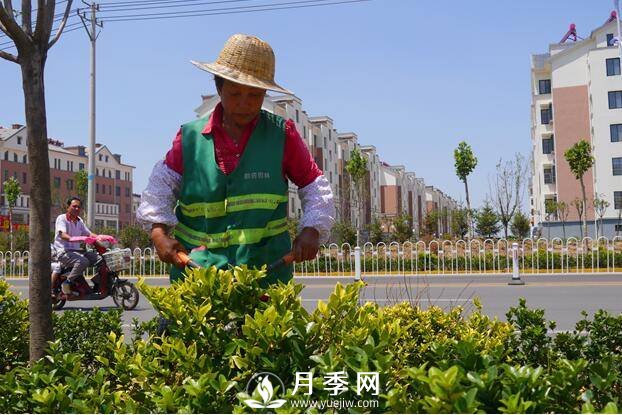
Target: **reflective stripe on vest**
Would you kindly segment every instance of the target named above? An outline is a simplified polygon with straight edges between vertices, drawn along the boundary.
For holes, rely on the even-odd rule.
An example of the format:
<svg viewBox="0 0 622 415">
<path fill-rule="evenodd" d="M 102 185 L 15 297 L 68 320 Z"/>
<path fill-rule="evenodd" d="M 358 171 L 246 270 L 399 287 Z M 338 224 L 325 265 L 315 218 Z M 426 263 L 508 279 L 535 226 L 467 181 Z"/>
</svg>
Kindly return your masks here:
<svg viewBox="0 0 622 415">
<path fill-rule="evenodd" d="M 203 245 L 208 249 L 225 248 L 232 245 L 246 245 L 260 242 L 262 239 L 278 235 L 287 231 L 287 220 L 284 218 L 268 222 L 266 228 L 236 229 L 232 229 L 222 233 L 209 234 L 193 230 L 182 223 L 178 223 L 175 228 L 175 237 L 184 241 L 190 245 L 199 246 Z"/>
<path fill-rule="evenodd" d="M 189 217 L 198 217 L 213 218 L 225 216 L 227 212 L 236 212 L 257 209 L 265 209 L 272 210 L 276 208 L 279 203 L 288 202 L 288 196 L 271 194 L 247 194 L 249 195 L 233 196 L 221 202 L 200 203 L 184 204 L 179 201 L 179 207 L 183 215 Z"/>
</svg>

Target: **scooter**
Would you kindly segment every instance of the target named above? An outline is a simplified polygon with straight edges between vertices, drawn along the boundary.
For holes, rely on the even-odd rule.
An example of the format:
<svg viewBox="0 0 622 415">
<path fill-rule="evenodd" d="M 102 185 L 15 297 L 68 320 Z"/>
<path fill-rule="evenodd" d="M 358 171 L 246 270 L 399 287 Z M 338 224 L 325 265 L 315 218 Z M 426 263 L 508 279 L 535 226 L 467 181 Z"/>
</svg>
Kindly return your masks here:
<svg viewBox="0 0 622 415">
<path fill-rule="evenodd" d="M 114 303 L 125 310 L 132 310 L 137 306 L 139 299 L 139 292 L 132 282 L 119 278 L 119 273 L 130 268 L 131 260 L 131 249 L 116 249 L 112 250 L 108 247 L 117 243 L 114 237 L 106 235 L 100 235 L 96 238 L 90 237 L 71 237 L 70 242 L 82 242 L 93 247 L 99 256 L 94 266 L 99 277 L 99 285 L 97 293 L 82 275 L 72 283 L 71 290 L 79 295 L 64 293 L 61 288 L 62 283 L 66 280 L 71 271 L 70 268 L 62 269 L 52 288 L 52 308 L 60 311 L 67 301 L 90 300 L 102 300 L 112 295 Z"/>
</svg>

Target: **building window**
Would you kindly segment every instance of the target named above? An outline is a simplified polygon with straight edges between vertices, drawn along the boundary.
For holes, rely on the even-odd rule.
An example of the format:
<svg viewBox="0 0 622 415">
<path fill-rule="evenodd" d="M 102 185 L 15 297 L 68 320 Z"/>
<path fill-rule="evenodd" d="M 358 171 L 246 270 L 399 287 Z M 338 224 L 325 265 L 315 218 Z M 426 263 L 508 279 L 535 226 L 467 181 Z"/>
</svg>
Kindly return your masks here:
<svg viewBox="0 0 622 415">
<path fill-rule="evenodd" d="M 100 154 L 98 158 L 99 158 L 99 161 L 102 161 L 102 155 Z"/>
<path fill-rule="evenodd" d="M 610 132 L 611 142 L 617 142 L 622 141 L 622 124 L 611 124 L 610 127 Z"/>
<path fill-rule="evenodd" d="M 619 57 L 617 58 L 612 58 L 606 59 L 606 68 L 607 76 L 612 76 L 619 75 L 621 74 L 620 69 L 620 59 Z"/>
<path fill-rule="evenodd" d="M 313 143 L 312 143 L 314 147 L 317 147 L 317 135 L 314 134 L 313 137 Z"/>
<path fill-rule="evenodd" d="M 552 154 L 554 150 L 554 141 L 553 137 L 549 138 L 543 138 L 542 141 L 542 148 L 543 154 Z"/>
<path fill-rule="evenodd" d="M 117 180 L 120 180 L 121 176 L 121 172 L 120 170 L 116 170 L 115 174 L 117 175 L 115 176 Z"/>
<path fill-rule="evenodd" d="M 555 184 L 555 169 L 554 165 L 549 167 L 545 167 L 544 170 L 544 183 L 547 184 Z"/>
<path fill-rule="evenodd" d="M 611 109 L 622 108 L 622 91 L 609 91 L 608 94 L 609 109 Z"/>
<path fill-rule="evenodd" d="M 109 160 L 109 156 L 105 156 L 105 162 L 107 163 Z"/>
<path fill-rule="evenodd" d="M 9 153 L 7 150 L 4 155 L 4 160 L 8 161 L 9 159 Z"/>
<path fill-rule="evenodd" d="M 297 108 L 295 112 L 296 116 L 296 122 L 299 123 L 299 111 Z"/>
<path fill-rule="evenodd" d="M 61 181 L 60 177 L 54 177 L 54 188 L 60 188 Z"/>
<path fill-rule="evenodd" d="M 79 163 L 79 169 L 80 171 L 85 169 L 85 164 L 83 163 Z"/>
<path fill-rule="evenodd" d="M 17 138 L 17 144 L 20 145 L 22 144 L 22 138 L 23 137 L 19 136 Z"/>
<path fill-rule="evenodd" d="M 327 139 L 325 136 L 323 139 L 324 144 L 324 148 L 327 148 Z"/>
<path fill-rule="evenodd" d="M 99 183 L 96 183 L 96 193 L 99 193 L 100 189 L 99 191 Z"/>
<path fill-rule="evenodd" d="M 100 170 L 96 169 L 96 176 L 99 176 L 99 171 Z"/>
<path fill-rule="evenodd" d="M 69 190 L 73 190 L 73 180 L 69 179 L 68 179 L 66 183 L 67 189 Z"/>
<path fill-rule="evenodd" d="M 27 155 L 24 155 L 23 158 L 23 163 L 26 164 L 27 164 Z"/>
<path fill-rule="evenodd" d="M 109 170 L 108 173 L 108 177 L 111 178 L 112 178 L 111 170 Z"/>
<path fill-rule="evenodd" d="M 126 197 L 130 197 L 130 188 L 128 187 L 125 188 L 126 192 L 125 190 L 125 195 Z"/>
<path fill-rule="evenodd" d="M 26 184 L 27 182 L 27 173 L 25 172 L 23 172 L 22 176 L 22 180 L 23 184 Z"/>
<path fill-rule="evenodd" d="M 622 175 L 622 157 L 618 157 L 616 158 L 612 158 L 612 166 L 613 174 L 614 176 L 618 175 Z"/>
<path fill-rule="evenodd" d="M 607 42 L 607 46 L 614 46 L 614 34 L 612 33 L 607 33 L 606 36 Z"/>
<path fill-rule="evenodd" d="M 120 197 L 121 193 L 121 189 L 120 186 L 116 186 L 115 189 L 115 195 L 119 197 Z"/>
<path fill-rule="evenodd" d="M 614 191 L 614 209 L 622 209 L 622 191 Z"/>
<path fill-rule="evenodd" d="M 15 152 L 14 154 L 13 161 L 16 162 L 18 162 L 18 156 Z"/>
<path fill-rule="evenodd" d="M 552 113 L 552 106 L 547 107 L 549 108 L 545 108 L 541 109 L 541 124 L 546 125 L 544 124 L 549 124 L 553 118 Z"/>
<path fill-rule="evenodd" d="M 546 79 L 544 80 L 539 80 L 538 90 L 540 95 L 546 94 L 550 94 L 551 92 L 551 81 L 550 79 Z"/>
</svg>

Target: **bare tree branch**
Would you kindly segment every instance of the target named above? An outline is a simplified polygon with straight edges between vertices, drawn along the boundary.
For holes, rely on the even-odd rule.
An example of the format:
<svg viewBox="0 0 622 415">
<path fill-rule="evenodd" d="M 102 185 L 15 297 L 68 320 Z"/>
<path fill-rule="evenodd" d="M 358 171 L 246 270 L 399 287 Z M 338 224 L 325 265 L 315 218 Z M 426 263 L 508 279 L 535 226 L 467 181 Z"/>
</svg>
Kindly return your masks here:
<svg viewBox="0 0 622 415">
<path fill-rule="evenodd" d="M 0 51 L 0 58 L 3 58 L 9 61 L 11 61 L 19 64 L 19 61 L 17 57 L 9 53 L 2 51 Z"/>
<path fill-rule="evenodd" d="M 24 32 L 31 36 L 32 34 L 32 21 L 31 14 L 32 16 L 31 4 L 31 0 L 22 0 L 22 28 Z"/>
<path fill-rule="evenodd" d="M 8 14 L 5 8 L 1 2 L 0 5 L 0 26 L 5 33 L 13 40 L 15 44 L 18 49 L 25 47 L 29 42 L 29 38 L 22 30 L 16 22 L 12 13 Z"/>
<path fill-rule="evenodd" d="M 8 15 L 10 16 L 14 16 L 14 12 L 11 0 L 4 0 L 4 6 Z"/>
<path fill-rule="evenodd" d="M 64 29 L 67 22 L 69 16 L 70 10 L 72 4 L 72 0 L 69 0 L 67 4 L 63 18 L 59 27 L 56 33 L 53 38 L 48 45 L 48 50 L 57 42 L 61 35 Z"/>
<path fill-rule="evenodd" d="M 49 38 L 49 34 L 46 38 L 47 28 L 47 23 L 48 19 L 51 22 L 53 18 L 54 10 L 52 10 L 52 17 L 48 16 L 48 7 L 50 4 L 54 5 L 55 1 L 46 2 L 46 0 L 38 0 L 37 14 L 35 30 L 34 35 L 35 42 L 40 46 L 47 45 Z"/>
</svg>

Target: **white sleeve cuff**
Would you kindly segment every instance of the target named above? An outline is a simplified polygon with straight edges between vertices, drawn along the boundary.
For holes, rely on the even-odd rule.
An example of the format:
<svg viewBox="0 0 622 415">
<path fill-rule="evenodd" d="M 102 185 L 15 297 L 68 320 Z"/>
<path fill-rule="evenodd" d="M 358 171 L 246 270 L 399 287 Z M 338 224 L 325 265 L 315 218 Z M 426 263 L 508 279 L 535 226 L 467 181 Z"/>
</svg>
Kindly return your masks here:
<svg viewBox="0 0 622 415">
<path fill-rule="evenodd" d="M 167 166 L 163 161 L 158 161 L 154 167 L 147 186 L 143 192 L 141 198 L 141 202 L 136 213 L 136 220 L 143 226 L 150 231 L 152 224 L 159 223 L 171 226 L 176 225 L 178 221 L 174 213 L 174 209 L 177 202 L 182 176 Z"/>
<path fill-rule="evenodd" d="M 324 243 L 329 239 L 331 230 L 335 222 L 336 215 L 332 190 L 330 184 L 324 175 L 321 175 L 312 182 L 303 188 L 298 189 L 298 194 L 301 201 L 303 213 L 299 223 L 299 231 L 305 227 L 312 227 L 319 231 L 320 237 L 320 243 Z"/>
</svg>

